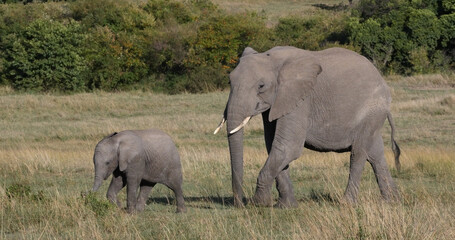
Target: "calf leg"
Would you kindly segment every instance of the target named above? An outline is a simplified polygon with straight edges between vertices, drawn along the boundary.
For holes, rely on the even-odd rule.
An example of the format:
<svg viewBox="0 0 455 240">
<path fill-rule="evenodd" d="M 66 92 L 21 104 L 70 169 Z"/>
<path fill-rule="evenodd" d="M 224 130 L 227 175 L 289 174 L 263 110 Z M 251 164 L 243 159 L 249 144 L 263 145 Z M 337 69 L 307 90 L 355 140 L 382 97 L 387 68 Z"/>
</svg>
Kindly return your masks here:
<svg viewBox="0 0 455 240">
<path fill-rule="evenodd" d="M 136 210 L 140 212 L 144 210 L 146 203 L 147 200 L 151 190 L 157 184 L 155 183 L 148 182 L 143 180 L 140 185 L 140 191 L 137 202 L 136 206 Z"/>
<path fill-rule="evenodd" d="M 117 170 L 115 170 L 113 174 L 111 182 L 107 192 L 106 196 L 108 199 L 109 200 L 115 204 L 117 204 L 117 206 L 121 208 L 121 204 L 117 197 L 118 192 L 126 185 L 126 179 L 123 174 L 122 174 Z"/>
</svg>

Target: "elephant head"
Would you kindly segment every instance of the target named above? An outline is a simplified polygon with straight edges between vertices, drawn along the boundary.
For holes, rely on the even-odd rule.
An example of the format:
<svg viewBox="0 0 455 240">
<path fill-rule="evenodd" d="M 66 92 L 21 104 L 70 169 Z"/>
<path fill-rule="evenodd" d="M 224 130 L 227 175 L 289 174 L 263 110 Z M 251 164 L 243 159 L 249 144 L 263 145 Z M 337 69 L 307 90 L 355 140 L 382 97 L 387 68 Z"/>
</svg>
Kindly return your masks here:
<svg viewBox="0 0 455 240">
<path fill-rule="evenodd" d="M 92 191 L 97 191 L 104 180 L 105 180 L 118 168 L 120 172 L 125 171 L 130 163 L 143 154 L 142 140 L 139 137 L 131 134 L 125 134 L 121 133 L 114 133 L 101 140 L 97 145 L 95 149 L 93 159 L 95 170 L 95 177 Z"/>
<path fill-rule="evenodd" d="M 263 119 L 271 122 L 289 113 L 296 107 L 300 100 L 304 99 L 310 94 L 317 80 L 317 76 L 322 70 L 316 59 L 309 54 L 298 53 L 298 49 L 290 47 L 277 47 L 263 53 L 258 53 L 253 49 L 248 47 L 244 51 L 238 65 L 230 74 L 230 93 L 223 119 L 215 132 L 216 134 L 226 120 L 231 161 L 232 180 L 232 184 L 234 195 L 234 203 L 237 205 L 242 205 L 243 193 L 242 189 L 243 173 L 243 128 L 251 118 L 256 115 L 268 111 L 268 119 Z"/>
</svg>

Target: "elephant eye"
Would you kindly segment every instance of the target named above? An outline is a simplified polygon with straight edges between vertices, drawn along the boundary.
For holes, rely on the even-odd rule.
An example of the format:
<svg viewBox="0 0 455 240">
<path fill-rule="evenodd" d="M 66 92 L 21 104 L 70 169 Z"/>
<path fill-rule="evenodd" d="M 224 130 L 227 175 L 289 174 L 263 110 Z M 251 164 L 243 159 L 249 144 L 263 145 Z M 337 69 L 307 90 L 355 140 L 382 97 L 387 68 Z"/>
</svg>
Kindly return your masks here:
<svg viewBox="0 0 455 240">
<path fill-rule="evenodd" d="M 263 89 L 265 87 L 265 83 L 261 81 L 260 83 L 259 81 L 258 89 Z"/>
<path fill-rule="evenodd" d="M 265 92 L 267 89 L 267 87 L 265 83 L 261 81 L 258 85 L 258 92 L 261 93 Z"/>
</svg>

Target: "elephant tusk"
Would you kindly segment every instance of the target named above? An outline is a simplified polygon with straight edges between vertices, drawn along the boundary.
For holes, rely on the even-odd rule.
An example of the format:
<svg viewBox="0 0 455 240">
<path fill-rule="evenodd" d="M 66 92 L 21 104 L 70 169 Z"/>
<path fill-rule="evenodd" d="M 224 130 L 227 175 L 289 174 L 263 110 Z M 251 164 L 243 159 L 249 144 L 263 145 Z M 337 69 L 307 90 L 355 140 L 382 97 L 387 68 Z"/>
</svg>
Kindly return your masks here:
<svg viewBox="0 0 455 240">
<path fill-rule="evenodd" d="M 223 117 L 217 128 L 215 130 L 213 134 L 217 134 L 218 132 L 221 128 L 225 122 L 225 118 Z"/>
<path fill-rule="evenodd" d="M 246 118 L 245 118 L 241 124 L 237 127 L 231 131 L 230 130 L 230 134 L 232 134 L 238 131 L 246 125 L 251 118 L 251 116 Z"/>
</svg>

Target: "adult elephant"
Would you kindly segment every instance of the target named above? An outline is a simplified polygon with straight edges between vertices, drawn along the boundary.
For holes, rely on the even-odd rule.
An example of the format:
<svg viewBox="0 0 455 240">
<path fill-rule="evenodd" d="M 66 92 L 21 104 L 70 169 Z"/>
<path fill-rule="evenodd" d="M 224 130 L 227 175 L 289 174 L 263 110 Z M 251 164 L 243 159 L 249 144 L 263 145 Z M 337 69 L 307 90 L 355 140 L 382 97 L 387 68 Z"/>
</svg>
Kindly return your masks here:
<svg viewBox="0 0 455 240">
<path fill-rule="evenodd" d="M 389 88 L 377 69 L 364 57 L 352 51 L 340 48 L 332 48 L 321 51 L 308 51 L 292 47 L 276 47 L 264 53 L 259 53 L 249 47 L 244 50 L 238 66 L 230 73 L 230 82 L 231 90 L 222 121 L 214 133 L 219 130 L 226 119 L 230 152 L 234 201 L 235 206 L 243 206 L 243 128 L 252 116 L 262 114 L 264 129 L 264 134 L 268 157 L 258 177 L 256 191 L 252 201 L 256 205 L 272 206 L 271 189 L 274 179 L 279 193 L 277 207 L 292 207 L 297 205 L 289 175 L 289 164 L 301 155 L 303 147 L 321 152 L 351 152 L 348 184 L 344 194 L 345 201 L 356 202 L 362 171 L 367 160 L 372 166 L 383 198 L 387 200 L 399 199 L 399 194 L 386 164 L 381 129 L 387 117 L 392 128 L 392 148 L 395 155 L 396 168 L 400 169 L 399 156 L 399 149 L 394 139 L 394 126 L 390 110 L 391 96 Z"/>
</svg>

